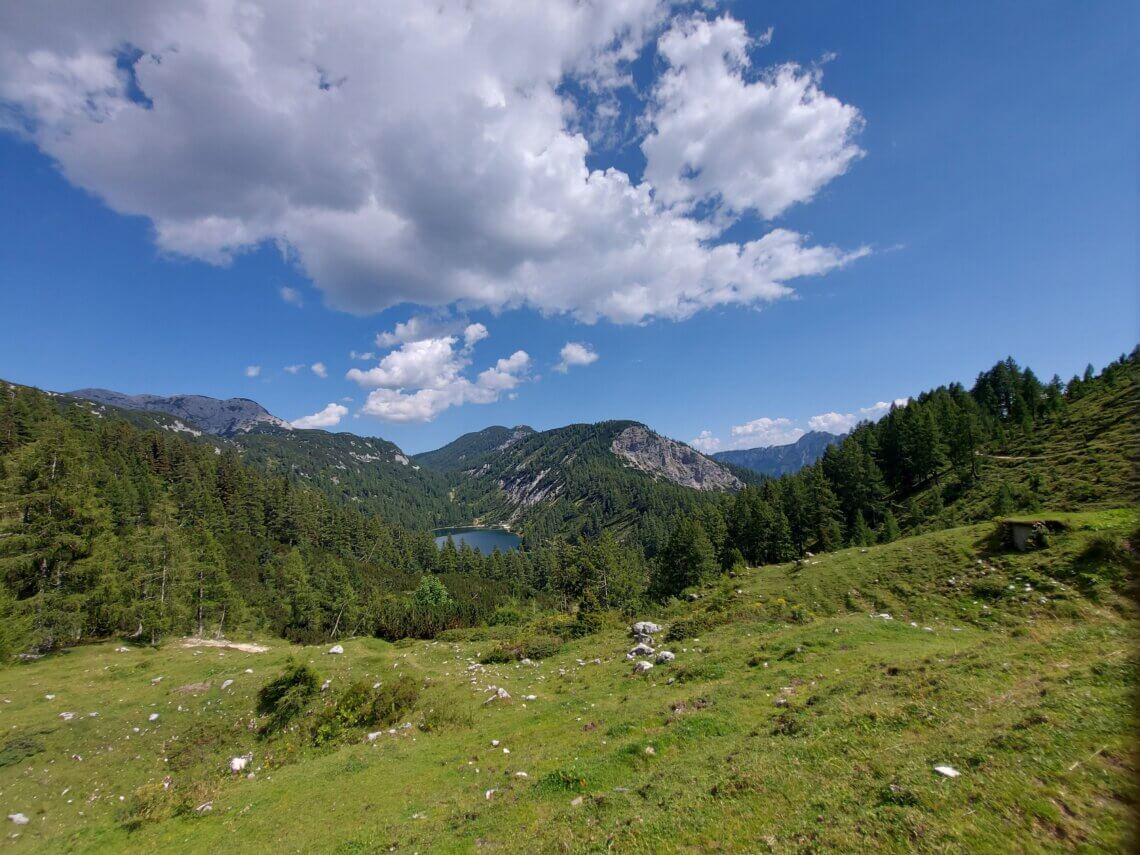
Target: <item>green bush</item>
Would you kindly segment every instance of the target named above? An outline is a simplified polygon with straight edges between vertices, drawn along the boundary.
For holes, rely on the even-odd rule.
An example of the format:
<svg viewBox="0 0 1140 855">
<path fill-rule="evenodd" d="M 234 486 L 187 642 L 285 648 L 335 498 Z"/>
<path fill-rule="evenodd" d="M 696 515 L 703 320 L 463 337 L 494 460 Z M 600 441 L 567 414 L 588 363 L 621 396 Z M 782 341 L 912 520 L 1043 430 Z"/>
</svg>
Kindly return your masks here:
<svg viewBox="0 0 1140 855">
<path fill-rule="evenodd" d="M 270 732 L 283 729 L 305 709 L 312 697 L 318 693 L 320 684 L 320 676 L 308 665 L 290 660 L 282 674 L 259 689 L 257 710 L 258 714 L 269 716 L 265 731 Z"/>
<path fill-rule="evenodd" d="M 667 642 L 679 641 L 689 638 L 698 637 L 710 631 L 715 625 L 714 621 L 706 614 L 698 614 L 686 620 L 680 620 L 673 623 L 663 639 Z"/>
<path fill-rule="evenodd" d="M 504 663 L 525 659 L 539 660 L 547 658 L 558 652 L 561 648 L 563 643 L 561 637 L 550 635 L 535 635 L 511 642 L 504 642 L 481 659 L 485 663 Z"/>
<path fill-rule="evenodd" d="M 338 694 L 334 702 L 319 713 L 314 729 L 314 741 L 318 743 L 330 742 L 352 729 L 371 726 L 389 726 L 404 718 L 415 706 L 419 698 L 420 685 L 408 675 L 401 675 L 397 679 L 374 688 L 365 681 L 356 681 Z"/>
</svg>

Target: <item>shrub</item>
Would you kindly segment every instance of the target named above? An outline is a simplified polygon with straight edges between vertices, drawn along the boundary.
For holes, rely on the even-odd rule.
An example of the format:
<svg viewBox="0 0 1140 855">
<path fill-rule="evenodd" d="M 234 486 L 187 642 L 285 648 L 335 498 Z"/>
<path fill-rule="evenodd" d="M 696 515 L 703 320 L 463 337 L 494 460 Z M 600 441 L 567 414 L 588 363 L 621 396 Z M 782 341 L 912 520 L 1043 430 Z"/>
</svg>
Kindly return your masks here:
<svg viewBox="0 0 1140 855">
<path fill-rule="evenodd" d="M 681 641 L 688 638 L 697 637 L 711 630 L 715 624 L 707 614 L 698 614 L 686 620 L 679 620 L 672 624 L 665 636 L 665 642 Z"/>
<path fill-rule="evenodd" d="M 265 728 L 267 732 L 283 729 L 306 708 L 310 699 L 319 691 L 320 679 L 318 674 L 307 665 L 290 660 L 282 674 L 262 687 L 258 694 L 257 713 L 271 717 Z"/>
<path fill-rule="evenodd" d="M 517 626 L 525 623 L 526 617 L 521 610 L 512 604 L 512 605 L 499 606 L 487 621 L 489 626 Z"/>
<path fill-rule="evenodd" d="M 407 715 L 416 705 L 420 692 L 419 684 L 410 676 L 402 675 L 395 680 L 374 688 L 365 681 L 356 681 L 340 693 L 332 704 L 321 711 L 314 728 L 314 741 L 321 743 L 332 741 L 348 730 L 360 727 L 392 725 Z"/>
<path fill-rule="evenodd" d="M 526 658 L 536 660 L 547 658 L 557 653 L 563 643 L 561 637 L 550 635 L 534 635 L 512 642 L 504 642 L 481 659 L 485 663 L 502 663 L 516 661 Z"/>
</svg>

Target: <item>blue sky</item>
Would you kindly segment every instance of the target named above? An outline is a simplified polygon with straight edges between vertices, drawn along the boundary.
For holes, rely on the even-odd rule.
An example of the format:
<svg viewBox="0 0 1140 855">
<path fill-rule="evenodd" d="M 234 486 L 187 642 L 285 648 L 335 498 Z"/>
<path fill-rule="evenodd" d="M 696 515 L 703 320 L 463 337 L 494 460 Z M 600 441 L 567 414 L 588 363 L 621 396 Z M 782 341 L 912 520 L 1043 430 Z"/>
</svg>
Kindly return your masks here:
<svg viewBox="0 0 1140 855">
<path fill-rule="evenodd" d="M 827 413 L 843 417 L 952 379 L 966 381 L 1008 353 L 1045 376 L 1102 364 L 1137 344 L 1138 13 L 1132 4 L 738 3 L 710 13 L 630 3 L 629 17 L 613 22 L 624 43 L 607 55 L 609 37 L 528 13 L 493 22 L 468 22 L 471 42 L 420 56 L 395 49 L 391 68 L 355 58 L 352 20 L 329 53 L 319 90 L 342 103 L 280 108 L 296 82 L 276 64 L 289 33 L 253 32 L 253 83 L 283 87 L 264 121 L 225 86 L 233 47 L 203 14 L 201 33 L 173 32 L 163 16 L 84 23 L 81 16 L 6 9 L 0 17 L 0 177 L 0 317 L 0 377 L 55 390 L 100 386 L 126 391 L 251 397 L 288 420 L 334 408 L 341 429 L 388 438 L 417 453 L 489 423 L 539 427 L 626 417 L 712 449 L 785 440 Z M 812 274 L 787 278 L 712 261 L 708 246 L 756 242 L 775 230 L 802 236 L 779 250 L 781 262 Z M 815 86 L 806 118 L 749 100 L 760 86 Z M 689 247 L 676 260 L 595 247 L 626 231 Z M 590 139 L 584 167 L 621 170 L 582 202 L 580 130 Z M 416 315 L 435 320 L 417 336 L 380 348 L 375 337 Z M 737 46 L 746 32 L 749 66 L 708 54 L 707 41 Z M 756 276 L 748 299 L 720 297 L 719 277 Z M 129 44 L 143 54 L 134 79 L 116 75 L 114 53 Z M 587 344 L 597 361 L 555 370 L 567 342 Z M 699 168 L 674 163 L 696 137 L 709 144 Z M 415 99 L 401 106 L 391 75 L 417 75 Z M 611 200 L 653 178 L 653 203 Z M 833 140 L 822 153 L 795 135 L 803 123 Z M 704 284 L 696 297 L 673 270 L 692 271 Z M 497 38 L 539 46 L 505 57 Z M 741 101 L 708 96 L 727 81 Z M 416 238 L 390 226 L 390 215 L 415 226 Z M 787 62 L 799 69 L 783 81 L 771 70 Z M 551 73 L 547 55 L 557 48 L 563 66 Z M 771 165 L 771 187 L 753 180 Z"/>
</svg>

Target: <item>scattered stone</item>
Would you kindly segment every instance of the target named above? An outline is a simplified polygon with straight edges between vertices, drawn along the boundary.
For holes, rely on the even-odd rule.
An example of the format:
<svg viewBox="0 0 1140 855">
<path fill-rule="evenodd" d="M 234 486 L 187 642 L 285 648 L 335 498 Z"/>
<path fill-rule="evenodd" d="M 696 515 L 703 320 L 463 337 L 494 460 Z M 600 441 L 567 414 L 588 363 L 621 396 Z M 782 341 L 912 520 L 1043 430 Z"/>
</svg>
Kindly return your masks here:
<svg viewBox="0 0 1140 855">
<path fill-rule="evenodd" d="M 647 621 L 639 621 L 632 625 L 631 630 L 632 634 L 636 636 L 651 636 L 660 632 L 662 627 L 655 623 Z"/>
<path fill-rule="evenodd" d="M 533 694 L 529 694 L 529 695 L 524 696 L 524 700 L 529 701 L 535 701 L 537 700 L 537 696 Z"/>
<path fill-rule="evenodd" d="M 194 810 L 198 813 L 207 813 L 212 811 L 212 802 L 206 802 L 197 806 Z"/>
<path fill-rule="evenodd" d="M 232 772 L 243 772 L 252 758 L 252 755 L 248 754 L 246 755 L 233 757 L 229 762 L 229 766 Z"/>
<path fill-rule="evenodd" d="M 518 778 L 525 779 L 529 777 L 527 772 L 523 771 L 519 771 L 515 773 L 515 777 Z"/>
<path fill-rule="evenodd" d="M 377 731 L 375 732 L 371 732 L 366 735 L 367 742 L 374 742 L 381 734 L 382 736 L 383 731 Z"/>
<path fill-rule="evenodd" d="M 44 696 L 46 700 L 50 701 L 55 699 L 56 695 L 54 694 L 47 694 Z"/>
<path fill-rule="evenodd" d="M 484 701 L 484 705 L 491 703 L 497 700 L 508 700 L 511 696 L 503 687 L 489 687 L 494 693 Z"/>
<path fill-rule="evenodd" d="M 148 721 L 153 722 L 159 720 L 159 713 L 151 713 L 148 717 Z"/>
<path fill-rule="evenodd" d="M 577 807 L 582 805 L 584 800 L 582 796 L 578 796 L 570 801 L 571 806 Z"/>
<path fill-rule="evenodd" d="M 8 820 L 17 825 L 25 825 L 29 823 L 28 817 L 20 812 L 8 815 Z"/>
<path fill-rule="evenodd" d="M 496 748 L 500 746 L 500 741 L 496 739 L 492 739 L 491 742 L 491 746 Z"/>
<path fill-rule="evenodd" d="M 784 697 L 777 697 L 774 702 L 776 707 L 784 707 L 788 705 L 788 699 Z"/>
<path fill-rule="evenodd" d="M 628 657 L 632 658 L 633 657 L 652 655 L 655 651 L 655 649 L 649 645 L 644 643 L 639 643 L 629 651 Z"/>
<path fill-rule="evenodd" d="M 643 660 L 639 660 L 634 666 L 633 673 L 638 674 L 644 673 L 650 670 L 654 667 L 653 663 Z"/>
<path fill-rule="evenodd" d="M 672 651 L 662 650 L 656 654 L 656 664 L 662 664 L 675 661 L 675 655 Z"/>
<path fill-rule="evenodd" d="M 328 654 L 337 655 L 344 653 L 344 649 L 342 645 L 336 644 L 331 647 L 328 651 Z"/>
<path fill-rule="evenodd" d="M 485 791 L 485 799 L 489 801 L 491 800 L 497 789 L 492 788 Z"/>
<path fill-rule="evenodd" d="M 59 717 L 65 721 L 69 721 L 73 719 L 75 714 L 72 712 L 66 711 L 60 713 Z"/>
<path fill-rule="evenodd" d="M 934 771 L 945 777 L 951 778 L 955 778 L 960 775 L 959 771 L 950 766 L 944 765 L 934 766 Z"/>
<path fill-rule="evenodd" d="M 221 685 L 221 690 L 225 690 L 234 683 L 234 679 L 226 679 Z"/>
<path fill-rule="evenodd" d="M 320 691 L 322 692 L 326 691 L 331 685 L 331 679 L 327 679 L 321 684 Z"/>
<path fill-rule="evenodd" d="M 125 653 L 130 652 L 130 648 L 123 646 L 115 648 L 115 653 Z"/>
<path fill-rule="evenodd" d="M 159 676 L 152 678 L 150 682 L 153 684 L 156 684 L 162 681 L 163 677 L 164 676 Z"/>
<path fill-rule="evenodd" d="M 644 749 L 644 753 L 649 756 L 655 756 L 656 752 L 654 746 L 649 745 Z"/>
</svg>

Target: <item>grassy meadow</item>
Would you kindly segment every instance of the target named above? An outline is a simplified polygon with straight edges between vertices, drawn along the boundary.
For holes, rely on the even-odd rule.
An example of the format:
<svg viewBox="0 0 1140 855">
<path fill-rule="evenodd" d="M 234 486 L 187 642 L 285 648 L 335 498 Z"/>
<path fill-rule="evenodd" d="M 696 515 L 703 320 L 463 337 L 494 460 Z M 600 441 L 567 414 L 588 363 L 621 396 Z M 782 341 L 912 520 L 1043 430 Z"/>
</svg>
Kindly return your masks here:
<svg viewBox="0 0 1140 855">
<path fill-rule="evenodd" d="M 633 642 L 618 619 L 581 639 L 569 639 L 540 663 L 486 662 L 497 651 L 560 631 L 553 623 L 456 631 L 434 641 L 349 640 L 341 656 L 273 639 L 263 653 L 209 647 L 92 645 L 0 670 L 0 813 L 26 815 L 28 824 L 5 823 L 3 841 L 10 851 L 155 852 L 591 851 L 1125 851 L 1134 799 L 1135 605 L 1129 597 L 1137 516 L 1129 510 L 1066 514 L 1067 528 L 1039 552 L 1007 553 L 985 523 L 748 571 L 704 589 L 698 599 L 642 616 L 665 627 L 655 642 L 677 658 L 636 677 L 624 655 Z M 292 660 L 311 665 L 326 686 L 289 726 L 271 735 L 258 734 L 257 691 Z M 403 675 L 414 681 L 419 696 L 386 727 L 333 726 L 341 695 L 351 684 L 390 686 Z M 241 773 L 230 771 L 231 757 L 253 755 Z M 952 779 L 933 771 L 941 764 L 960 772 Z M 501 686 L 511 698 L 486 701 Z"/>
</svg>

